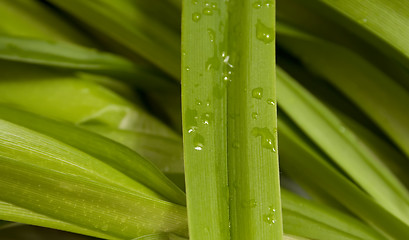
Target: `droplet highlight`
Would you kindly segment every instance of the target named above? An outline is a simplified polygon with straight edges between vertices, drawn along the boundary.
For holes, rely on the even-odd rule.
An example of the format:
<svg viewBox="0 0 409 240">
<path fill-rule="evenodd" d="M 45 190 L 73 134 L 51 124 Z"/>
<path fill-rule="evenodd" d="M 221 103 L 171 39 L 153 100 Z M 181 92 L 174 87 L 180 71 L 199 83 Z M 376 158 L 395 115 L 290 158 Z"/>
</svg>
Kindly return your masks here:
<svg viewBox="0 0 409 240">
<path fill-rule="evenodd" d="M 268 27 L 259 20 L 258 19 L 256 26 L 256 35 L 257 39 L 265 43 L 266 44 L 268 44 L 274 41 L 275 37 L 275 33 L 274 28 L 272 28 Z"/>
<path fill-rule="evenodd" d="M 267 104 L 271 105 L 275 105 L 275 103 L 273 99 L 269 98 L 268 100 L 267 98 Z"/>
<path fill-rule="evenodd" d="M 198 22 L 201 18 L 201 14 L 197 12 L 196 12 L 192 14 L 192 19 L 194 22 Z"/>
<path fill-rule="evenodd" d="M 252 90 L 252 97 L 257 99 L 261 99 L 263 95 L 263 89 L 261 88 L 256 88 Z"/>
<path fill-rule="evenodd" d="M 253 3 L 252 6 L 253 8 L 258 9 L 262 7 L 262 2 L 261 1 L 257 1 Z"/>
<path fill-rule="evenodd" d="M 199 134 L 196 134 L 193 139 L 194 150 L 199 151 L 203 150 L 204 146 L 204 137 Z"/>
<path fill-rule="evenodd" d="M 268 213 L 263 215 L 263 218 L 264 222 L 268 223 L 270 225 L 274 224 L 276 222 L 275 215 L 276 210 L 275 209 L 270 207 Z"/>
<path fill-rule="evenodd" d="M 276 151 L 275 146 L 276 144 L 274 135 L 273 135 L 269 129 L 265 127 L 263 128 L 254 127 L 252 131 L 252 135 L 256 137 L 261 137 L 261 145 L 262 147 L 272 151 L 273 152 L 275 152 Z"/>
</svg>

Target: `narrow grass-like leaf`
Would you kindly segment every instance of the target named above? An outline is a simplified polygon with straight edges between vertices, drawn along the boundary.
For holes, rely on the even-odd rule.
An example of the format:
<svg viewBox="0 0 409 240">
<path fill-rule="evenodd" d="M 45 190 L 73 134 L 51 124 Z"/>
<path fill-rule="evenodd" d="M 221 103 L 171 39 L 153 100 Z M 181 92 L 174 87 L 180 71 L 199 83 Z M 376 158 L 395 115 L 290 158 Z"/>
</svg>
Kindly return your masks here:
<svg viewBox="0 0 409 240">
<path fill-rule="evenodd" d="M 278 81 L 280 92 L 279 99 L 281 107 L 300 128 L 329 156 L 361 187 L 371 195 L 380 204 L 386 209 L 405 222 L 409 223 L 408 214 L 409 209 L 408 198 L 409 194 L 406 189 L 388 169 L 384 167 L 380 160 L 373 157 L 372 153 L 358 144 L 359 138 L 343 124 L 341 120 L 314 97 L 293 80 L 289 75 L 281 70 L 278 73 Z"/>
<path fill-rule="evenodd" d="M 179 189 L 168 179 L 151 163 L 143 158 L 132 150 L 111 140 L 90 132 L 80 129 L 69 124 L 62 123 L 37 116 L 29 113 L 3 106 L 0 106 L 0 118 L 13 123 L 33 130 L 56 139 L 82 151 L 96 158 L 118 170 L 129 177 L 149 187 L 173 202 L 180 204 L 185 204 L 185 197 L 183 192 Z"/>
<path fill-rule="evenodd" d="M 68 75 L 64 75 L 33 66 L 24 66 L 29 72 L 29 74 L 20 70 L 21 65 L 8 62 L 2 62 L 1 69 L 5 69 L 0 74 L 2 81 L 0 81 L 0 102 L 6 103 L 19 106 L 29 111 L 49 117 L 65 120 L 77 124 L 98 123 L 102 123 L 112 127 L 127 130 L 179 139 L 180 138 L 176 133 L 149 114 L 140 107 L 132 103 L 105 87 L 90 81 L 83 81 L 82 79 Z"/>
<path fill-rule="evenodd" d="M 333 198 L 343 204 L 346 208 L 369 224 L 376 227 L 383 233 L 396 239 L 406 239 L 409 235 L 408 225 L 403 222 L 383 208 L 381 204 L 376 203 L 374 199 L 352 182 L 337 169 L 329 163 L 327 159 L 320 152 L 315 145 L 312 144 L 305 135 L 301 134 L 297 128 L 285 115 L 281 114 L 278 125 L 280 130 L 279 134 L 280 140 L 279 145 L 281 161 L 280 159 L 280 165 L 284 172 L 285 172 L 302 185 L 311 187 L 327 193 Z"/>
<path fill-rule="evenodd" d="M 132 1 L 120 0 L 113 2 L 109 0 L 86 1 L 78 0 L 65 1 L 51 0 L 51 2 L 74 16 L 89 26 L 95 29 L 131 50 L 139 54 L 169 74 L 176 79 L 180 79 L 180 37 L 178 33 L 159 22 L 152 16 L 148 15 L 139 8 L 133 5 Z"/>
<path fill-rule="evenodd" d="M 216 9 L 209 8 L 213 15 L 209 16 L 203 14 L 205 1 L 195 2 L 187 0 L 183 2 L 182 20 L 182 110 L 184 153 L 187 202 L 189 226 L 189 235 L 192 240 L 207 239 L 221 240 L 230 238 L 229 201 L 229 191 L 227 157 L 227 92 L 225 86 L 226 82 L 222 81 L 224 64 L 219 60 L 220 49 L 225 33 L 216 32 L 221 22 L 225 27 L 227 19 L 227 5 L 219 0 Z M 205 71 L 209 64 L 213 71 Z"/>
<path fill-rule="evenodd" d="M 277 2 L 277 20 L 285 23 L 290 24 L 305 31 L 330 41 L 344 46 L 354 51 L 376 66 L 379 69 L 383 71 L 392 77 L 408 90 L 409 90 L 409 72 L 406 67 L 398 62 L 398 61 L 383 53 L 376 48 L 338 24 L 327 17 L 322 16 L 325 11 L 320 11 L 319 9 L 315 8 L 306 7 L 304 1 L 292 0 L 281 0 Z M 341 23 L 345 26 L 344 22 Z"/>
<path fill-rule="evenodd" d="M 409 37 L 409 6 L 406 1 L 394 0 L 387 1 L 383 0 L 347 0 L 343 1 L 331 0 L 307 1 L 298 0 L 298 2 L 311 6 L 319 10 L 321 14 L 335 21 L 361 37 L 387 55 L 394 57 L 402 64 L 409 68 L 409 45 L 407 41 Z"/>
<path fill-rule="evenodd" d="M 384 139 L 378 136 L 363 126 L 347 116 L 341 113 L 334 111 L 338 116 L 348 128 L 352 130 L 358 137 L 359 135 L 360 142 L 357 143 L 364 148 L 368 148 L 369 151 L 373 152 L 374 158 L 380 159 L 400 180 L 409 189 L 409 176 L 407 172 L 409 165 L 408 159 L 404 155 L 388 142 Z"/>
<path fill-rule="evenodd" d="M 274 30 L 275 4 L 269 1 L 258 6 L 256 2 L 225 2 L 209 3 L 201 1 L 195 2 L 184 0 L 183 4 L 184 10 L 182 21 L 182 101 L 187 198 L 191 239 L 281 239 L 282 235 L 276 134 Z"/>
<path fill-rule="evenodd" d="M 79 71 L 85 71 L 93 73 L 104 74 L 122 79 L 138 87 L 148 89 L 162 89 L 177 88 L 163 76 L 154 72 L 153 69 L 143 68 L 136 65 L 122 57 L 112 54 L 103 52 L 64 42 L 53 42 L 42 40 L 28 38 L 0 35 L 0 59 L 56 67 L 64 69 Z"/>
<path fill-rule="evenodd" d="M 230 82 L 227 88 L 228 120 L 228 137 L 227 141 L 228 153 L 228 169 L 230 196 L 230 207 L 231 235 L 232 239 L 254 240 L 261 239 L 282 239 L 282 227 L 277 145 L 276 83 L 275 78 L 275 1 L 265 1 L 261 3 L 257 1 L 237 2 L 232 1 L 229 7 L 229 22 L 225 24 L 228 28 L 226 56 L 221 59 L 225 63 L 222 81 L 226 81 L 226 73 Z M 229 71 L 233 72 L 229 77 Z M 214 81 L 218 81 L 217 77 Z"/>
<path fill-rule="evenodd" d="M 51 169 L 63 173 L 74 175 L 83 176 L 99 182 L 109 183 L 145 194 L 154 197 L 158 197 L 158 195 L 145 186 L 137 182 L 106 164 L 76 149 L 61 143 L 54 139 L 31 130 L 1 119 L 0 120 L 0 156 L 9 158 L 19 162 L 26 163 Z"/>
<path fill-rule="evenodd" d="M 343 47 L 315 37 L 304 33 L 298 30 L 285 25 L 278 25 L 279 43 L 300 59 L 309 68 L 314 72 L 322 76 L 329 81 L 339 89 L 368 115 L 372 118 L 385 133 L 409 156 L 409 128 L 407 123 L 409 122 L 409 114 L 407 114 L 407 104 L 409 101 L 409 92 L 404 89 L 386 75 L 359 56 Z"/>
<path fill-rule="evenodd" d="M 86 124 L 81 126 L 81 127 L 107 137 L 120 143 L 132 149 L 146 159 L 152 161 L 163 173 L 179 173 L 183 174 L 184 171 L 183 160 L 182 138 L 170 138 L 158 135 L 146 133 L 139 133 L 134 131 L 120 130 L 101 125 Z"/>
<path fill-rule="evenodd" d="M 20 207 L 15 206 L 15 205 L 0 201 L 0 219 L 3 219 L 16 222 L 33 225 L 39 226 L 71 232 L 105 239 L 119 240 L 119 238 L 115 238 L 113 237 L 97 231 L 93 231 L 85 228 L 79 227 L 73 224 L 68 223 L 58 220 L 49 217 Z"/>
<path fill-rule="evenodd" d="M 4 0 L 0 0 L 0 15 L 3 19 L 0 23 L 0 33 L 9 35 L 27 37 L 53 41 L 62 41 L 75 43 L 86 46 L 92 46 L 94 45 L 91 40 L 79 31 L 69 24 L 56 13 L 44 5 L 40 1 L 12 0 L 14 1 Z"/>
<path fill-rule="evenodd" d="M 348 240 L 357 239 L 368 240 L 385 240 L 386 238 L 376 231 L 358 220 L 348 215 L 330 208 L 304 199 L 283 189 L 281 193 L 283 197 L 283 210 L 284 232 L 291 234 L 315 239 Z"/>
<path fill-rule="evenodd" d="M 24 208 L 82 227 L 118 238 L 123 238 L 127 239 L 154 233 L 170 232 L 187 237 L 186 211 L 184 207 L 174 204 L 123 191 L 104 184 L 93 182 L 81 177 L 57 172 L 27 164 L 23 164 L 1 157 L 0 180 L 0 189 L 4 194 L 0 195 L 0 200 L 11 203 Z M 27 199 L 35 199 L 35 201 L 27 201 Z"/>
</svg>

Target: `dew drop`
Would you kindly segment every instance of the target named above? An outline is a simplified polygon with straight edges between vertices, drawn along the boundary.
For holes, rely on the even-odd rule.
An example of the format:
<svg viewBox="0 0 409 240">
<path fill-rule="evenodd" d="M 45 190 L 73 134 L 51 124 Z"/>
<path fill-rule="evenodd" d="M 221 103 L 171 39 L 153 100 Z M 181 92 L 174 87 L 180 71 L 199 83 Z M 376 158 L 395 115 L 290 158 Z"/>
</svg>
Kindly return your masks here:
<svg viewBox="0 0 409 240">
<path fill-rule="evenodd" d="M 252 116 L 253 119 L 258 119 L 258 113 L 257 112 L 253 112 L 251 116 Z"/>
<path fill-rule="evenodd" d="M 192 14 L 192 19 L 194 22 L 198 22 L 201 18 L 201 14 L 197 12 L 196 12 Z"/>
<path fill-rule="evenodd" d="M 197 127 L 196 126 L 192 126 L 188 129 L 188 133 L 192 133 L 196 131 Z"/>
<path fill-rule="evenodd" d="M 256 38 L 260 40 L 266 44 L 268 44 L 274 41 L 275 35 L 274 29 L 266 26 L 259 20 L 258 19 L 256 26 Z"/>
<path fill-rule="evenodd" d="M 252 4 L 253 8 L 257 9 L 261 8 L 262 4 L 261 1 L 257 1 Z"/>
<path fill-rule="evenodd" d="M 275 146 L 275 138 L 268 128 L 262 128 L 254 127 L 252 131 L 252 135 L 256 137 L 261 137 L 261 146 L 274 152 L 276 151 Z"/>
<path fill-rule="evenodd" d="M 275 209 L 270 207 L 268 213 L 263 215 L 263 218 L 264 222 L 268 223 L 270 225 L 274 224 L 276 222 L 275 218 L 275 214 L 276 210 Z"/>
<path fill-rule="evenodd" d="M 275 103 L 273 99 L 269 98 L 268 100 L 267 98 L 267 104 L 271 105 L 275 105 Z"/>
<path fill-rule="evenodd" d="M 268 7 L 274 6 L 274 2 L 272 1 L 266 1 L 265 6 L 265 7 L 270 8 Z"/>
<path fill-rule="evenodd" d="M 185 114 L 186 118 L 185 117 L 186 124 L 188 127 L 188 133 L 192 133 L 196 131 L 197 127 L 197 111 L 192 109 L 187 109 Z"/>
<path fill-rule="evenodd" d="M 203 14 L 208 15 L 213 15 L 213 11 L 212 8 L 207 7 L 203 9 Z"/>
<path fill-rule="evenodd" d="M 199 134 L 196 134 L 193 139 L 194 149 L 198 151 L 199 151 L 203 150 L 204 146 L 204 137 Z"/>
<path fill-rule="evenodd" d="M 190 67 L 188 65 L 185 69 L 186 71 L 190 71 Z"/>
<path fill-rule="evenodd" d="M 261 99 L 263 95 L 263 89 L 261 88 L 256 88 L 252 90 L 252 97 L 257 99 Z"/>
<path fill-rule="evenodd" d="M 210 113 L 203 113 L 201 117 L 204 125 L 209 125 L 209 123 L 210 123 L 212 119 L 210 118 L 212 118 L 212 114 Z"/>
</svg>

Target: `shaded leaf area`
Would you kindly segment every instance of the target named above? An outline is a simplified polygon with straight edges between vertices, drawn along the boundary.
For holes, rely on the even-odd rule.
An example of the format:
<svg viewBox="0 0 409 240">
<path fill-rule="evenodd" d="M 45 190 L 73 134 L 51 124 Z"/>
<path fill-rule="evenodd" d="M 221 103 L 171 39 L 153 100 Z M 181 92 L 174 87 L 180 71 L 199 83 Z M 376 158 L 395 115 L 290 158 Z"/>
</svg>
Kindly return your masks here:
<svg viewBox="0 0 409 240">
<path fill-rule="evenodd" d="M 175 88 L 177 87 L 165 78 L 167 77 L 152 69 L 145 67 L 139 66 L 122 57 L 110 53 L 104 52 L 74 44 L 54 41 L 9 36 L 5 35 L 0 35 L 0 59 L 19 62 L 48 66 L 58 68 L 62 70 L 81 71 L 100 74 L 117 78 L 127 82 L 141 89 L 152 90 Z"/>
</svg>

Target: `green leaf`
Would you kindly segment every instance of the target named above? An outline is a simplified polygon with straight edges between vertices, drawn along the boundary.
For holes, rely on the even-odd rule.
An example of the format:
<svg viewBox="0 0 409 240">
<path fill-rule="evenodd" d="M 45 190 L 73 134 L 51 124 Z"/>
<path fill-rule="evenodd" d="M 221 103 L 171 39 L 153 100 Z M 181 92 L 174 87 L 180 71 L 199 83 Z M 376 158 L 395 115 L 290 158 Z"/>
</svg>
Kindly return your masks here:
<svg viewBox="0 0 409 240">
<path fill-rule="evenodd" d="M 127 176 L 147 186 L 158 193 L 176 203 L 185 204 L 185 197 L 183 192 L 178 188 L 168 179 L 151 163 L 143 158 L 135 152 L 128 148 L 111 140 L 81 129 L 71 125 L 55 121 L 4 106 L 0 106 L 0 118 L 6 121 L 12 122 L 15 126 L 17 124 L 56 139 L 91 156 L 112 167 Z M 81 159 L 70 159 L 78 161 Z"/>
<path fill-rule="evenodd" d="M 328 109 L 313 96 L 294 81 L 291 77 L 281 70 L 278 70 L 278 81 L 280 92 L 279 99 L 281 107 L 300 128 L 329 156 L 361 187 L 371 195 L 379 203 L 386 209 L 404 221 L 409 221 L 405 212 L 409 211 L 408 199 L 409 194 L 407 190 L 389 170 L 367 149 L 359 145 L 359 138 L 343 124 L 341 120 Z"/>
<path fill-rule="evenodd" d="M 51 169 L 59 172 L 86 177 L 99 182 L 109 183 L 135 191 L 149 196 L 158 197 L 158 195 L 145 186 L 135 181 L 114 169 L 108 165 L 74 148 L 49 137 L 7 121 L 0 119 L 0 156 L 9 158 L 23 163 L 27 163 L 42 167 Z"/>
<path fill-rule="evenodd" d="M 319 11 L 321 9 L 305 5 L 311 4 L 305 1 L 291 0 L 279 0 L 277 3 L 277 21 L 289 24 L 309 33 L 332 42 L 342 45 L 352 50 L 360 55 L 373 64 L 379 69 L 385 72 L 397 81 L 409 91 L 409 72 L 406 67 L 397 61 L 375 47 L 369 44 L 363 39 L 351 32 L 349 27 L 345 25 L 345 20 L 340 23 L 345 26 L 343 27 L 333 21 L 332 16 L 324 17 L 326 11 Z"/>
<path fill-rule="evenodd" d="M 48 117 L 60 119 L 77 124 L 102 123 L 115 128 L 149 134 L 154 133 L 162 136 L 179 139 L 178 135 L 168 127 L 156 119 L 141 108 L 125 99 L 121 96 L 104 87 L 89 80 L 85 81 L 82 79 L 68 75 L 64 75 L 33 66 L 24 66 L 28 72 L 21 72 L 21 65 L 8 62 L 2 62 L 0 76 L 2 80 L 0 83 L 0 102 L 6 103 L 18 106 L 32 112 Z"/>
<path fill-rule="evenodd" d="M 78 225 L 68 223 L 58 220 L 49 217 L 20 207 L 15 206 L 15 205 L 0 201 L 0 219 L 3 219 L 16 222 L 33 225 L 56 229 L 86 235 L 106 239 L 110 239 L 114 240 L 118 239 L 100 232 L 91 230 L 77 226 Z"/>
<path fill-rule="evenodd" d="M 38 1 L 15 0 L 11 1 L 5 0 L 0 0 L 0 15 L 2 16 L 2 20 L 0 23 L 0 33 L 9 35 L 27 37 L 53 41 L 61 41 L 75 43 L 86 46 L 93 46 L 92 41 L 81 32 L 69 24 L 56 13 Z"/>
<path fill-rule="evenodd" d="M 116 129 L 101 125 L 86 124 L 81 127 L 87 130 L 97 133 L 120 143 L 132 149 L 146 159 L 149 160 L 157 166 L 163 173 L 184 173 L 183 159 L 182 138 L 171 138 L 158 135 L 154 133 L 147 133 L 123 130 Z"/>
<path fill-rule="evenodd" d="M 275 82 L 275 59 L 274 28 L 275 8 L 273 0 L 259 5 L 248 2 L 229 2 L 219 1 L 215 3 L 185 0 L 183 4 L 182 31 L 182 102 L 187 200 L 191 239 L 282 239 L 281 209 L 279 188 L 276 134 Z"/>
<path fill-rule="evenodd" d="M 320 11 L 320 13 L 333 20 L 367 41 L 385 54 L 390 56 L 398 60 L 402 64 L 409 68 L 409 45 L 407 41 L 409 37 L 409 6 L 405 1 L 393 0 L 389 1 L 381 0 L 349 0 L 345 1 L 329 0 L 321 0 L 319 1 L 297 1 L 315 8 Z"/>
<path fill-rule="evenodd" d="M 100 52 L 94 49 L 86 48 L 81 46 L 63 42 L 39 40 L 30 38 L 16 37 L 0 35 L 0 59 L 54 67 L 76 71 L 85 71 L 93 73 L 102 74 L 122 79 L 138 87 L 148 89 L 162 89 L 177 88 L 163 76 L 158 75 L 153 69 L 143 68 L 134 64 L 126 59 L 116 55 L 104 52 Z"/>
<path fill-rule="evenodd" d="M 84 1 L 80 0 L 65 1 L 51 0 L 52 3 L 74 16 L 92 28 L 100 32 L 134 52 L 145 58 L 176 79 L 180 79 L 180 38 L 179 33 L 168 27 L 162 22 L 156 20 L 154 16 L 149 15 L 138 7 L 133 5 L 132 1 L 124 0 L 120 0 L 113 2 L 109 0 Z M 154 7 L 155 10 L 162 11 L 160 7 Z"/>
<path fill-rule="evenodd" d="M 123 238 L 127 239 L 154 233 L 171 232 L 183 236 L 187 235 L 186 211 L 184 207 L 157 199 L 150 198 L 130 192 L 126 192 L 108 185 L 91 181 L 82 177 L 57 172 L 27 164 L 23 164 L 0 156 L 1 165 L 0 172 L 0 191 L 4 193 L 0 196 L 0 200 L 11 203 L 35 212 L 85 228 L 118 238 Z M 28 202 L 27 199 L 36 199 Z"/>
<path fill-rule="evenodd" d="M 303 186 L 307 186 L 318 190 L 328 194 L 333 198 L 343 204 L 346 208 L 369 224 L 379 229 L 384 233 L 397 239 L 405 239 L 409 234 L 408 225 L 384 209 L 383 205 L 376 203 L 374 199 L 352 182 L 330 163 L 320 150 L 310 141 L 306 135 L 302 134 L 295 124 L 290 121 L 284 114 L 279 114 L 279 131 L 280 166 L 282 170 Z M 280 95 L 285 92 L 280 89 L 279 102 L 280 106 L 282 106 Z M 313 120 L 304 117 L 305 121 L 310 122 Z M 322 129 L 322 125 L 319 126 L 312 129 Z M 331 144 L 337 145 L 331 140 Z M 279 75 L 278 81 L 281 80 Z M 328 136 L 325 141 L 328 141 Z"/>
<path fill-rule="evenodd" d="M 304 199 L 283 189 L 281 192 L 283 199 L 283 212 L 284 232 L 298 236 L 301 236 L 313 239 L 326 239 L 341 240 L 358 239 L 367 240 L 371 239 L 383 240 L 387 239 L 373 229 L 354 218 L 337 210 Z"/>
<path fill-rule="evenodd" d="M 378 69 L 353 52 L 343 47 L 315 37 L 304 33 L 296 29 L 281 24 L 278 25 L 279 43 L 302 61 L 312 71 L 328 80 L 356 104 L 364 112 L 396 143 L 407 156 L 409 156 L 409 128 L 407 123 L 409 122 L 409 115 L 406 110 L 409 99 L 409 92 L 404 89 Z"/>
</svg>

